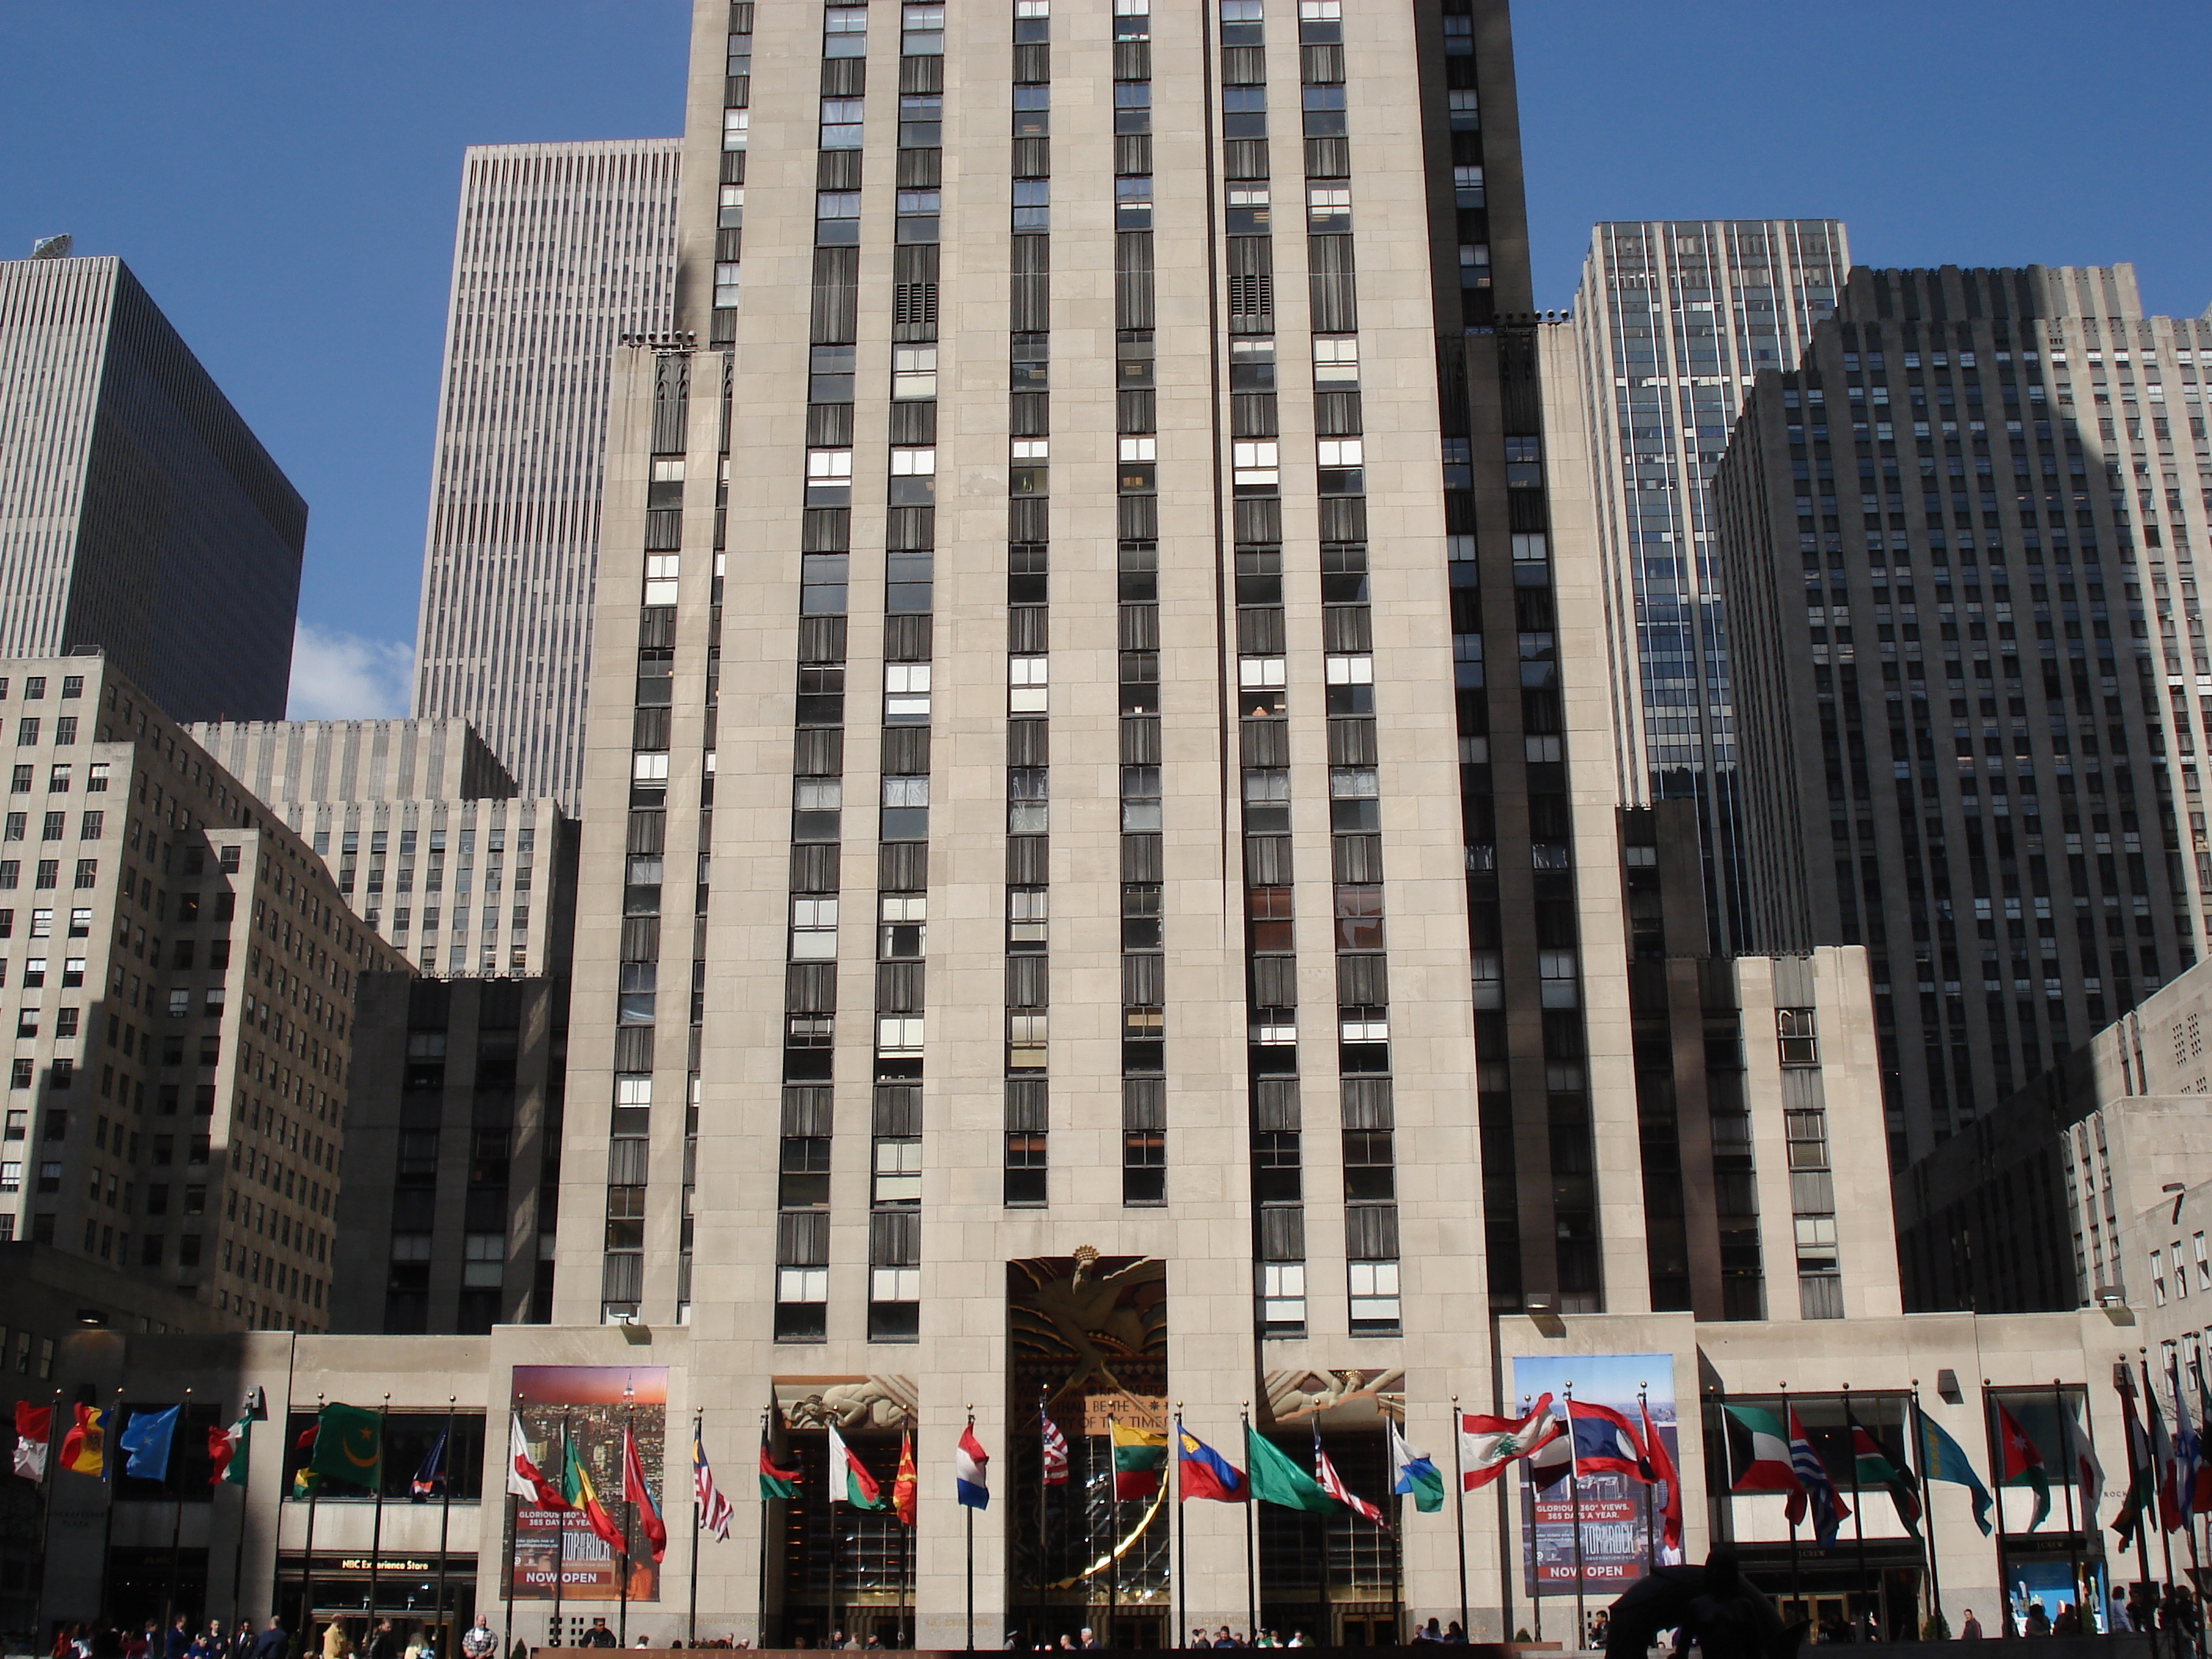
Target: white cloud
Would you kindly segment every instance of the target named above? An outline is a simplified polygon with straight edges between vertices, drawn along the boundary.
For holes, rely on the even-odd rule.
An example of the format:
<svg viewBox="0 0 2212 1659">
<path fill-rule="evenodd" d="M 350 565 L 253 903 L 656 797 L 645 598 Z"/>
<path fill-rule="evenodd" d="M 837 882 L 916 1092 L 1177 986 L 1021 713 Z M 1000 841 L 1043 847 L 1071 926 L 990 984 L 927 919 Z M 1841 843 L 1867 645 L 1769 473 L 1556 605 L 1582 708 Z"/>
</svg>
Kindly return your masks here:
<svg viewBox="0 0 2212 1659">
<path fill-rule="evenodd" d="M 375 640 L 320 628 L 301 621 L 296 628 L 287 714 L 293 720 L 364 719 L 405 715 L 409 708 L 414 651 L 409 643 Z"/>
</svg>

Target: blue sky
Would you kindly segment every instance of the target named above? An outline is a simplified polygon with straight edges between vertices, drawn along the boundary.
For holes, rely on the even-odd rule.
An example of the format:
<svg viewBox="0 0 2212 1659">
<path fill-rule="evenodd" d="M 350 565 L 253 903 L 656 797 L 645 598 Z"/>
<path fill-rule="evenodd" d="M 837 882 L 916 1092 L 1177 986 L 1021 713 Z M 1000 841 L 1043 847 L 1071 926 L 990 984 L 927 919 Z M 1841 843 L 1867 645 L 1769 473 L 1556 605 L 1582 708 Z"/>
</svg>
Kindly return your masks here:
<svg viewBox="0 0 2212 1659">
<path fill-rule="evenodd" d="M 312 503 L 295 713 L 384 713 L 402 701 L 413 625 L 460 150 L 467 143 L 670 135 L 679 129 L 688 0 L 381 0 L 351 7 L 284 0 L 0 0 L 0 62 L 15 66 L 0 112 L 0 257 L 20 257 L 37 234 L 72 231 L 82 252 L 125 257 Z M 2149 307 L 2196 314 L 2212 299 L 2212 233 L 2193 174 L 2204 148 L 2200 80 L 2212 53 L 2212 9 L 2199 0 L 2133 0 L 2118 8 L 2042 0 L 1856 0 L 1844 7 L 1780 0 L 1523 0 L 1515 20 L 1539 303 L 1567 301 L 1592 222 L 1605 217 L 1840 216 L 1863 264 L 2136 263 Z"/>
</svg>

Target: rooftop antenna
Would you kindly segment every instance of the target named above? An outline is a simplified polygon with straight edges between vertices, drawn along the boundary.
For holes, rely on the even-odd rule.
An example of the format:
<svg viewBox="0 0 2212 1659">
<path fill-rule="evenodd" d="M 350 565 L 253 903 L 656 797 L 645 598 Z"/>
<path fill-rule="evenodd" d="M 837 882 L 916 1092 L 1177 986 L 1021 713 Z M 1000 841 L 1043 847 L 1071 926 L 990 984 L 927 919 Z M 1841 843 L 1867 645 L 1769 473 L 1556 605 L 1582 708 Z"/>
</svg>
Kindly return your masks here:
<svg viewBox="0 0 2212 1659">
<path fill-rule="evenodd" d="M 73 236 L 69 234 L 60 234 L 38 239 L 34 242 L 29 257 L 33 259 L 60 259 L 70 257 L 73 250 Z"/>
</svg>

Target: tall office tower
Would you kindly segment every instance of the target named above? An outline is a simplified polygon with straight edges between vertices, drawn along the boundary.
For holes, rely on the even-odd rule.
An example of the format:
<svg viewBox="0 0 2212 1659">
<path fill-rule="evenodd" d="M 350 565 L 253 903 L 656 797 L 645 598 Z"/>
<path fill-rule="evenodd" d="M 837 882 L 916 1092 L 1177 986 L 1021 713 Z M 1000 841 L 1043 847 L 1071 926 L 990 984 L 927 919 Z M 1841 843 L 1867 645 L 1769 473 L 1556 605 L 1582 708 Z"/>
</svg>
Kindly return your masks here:
<svg viewBox="0 0 2212 1659">
<path fill-rule="evenodd" d="M 976 1526 L 975 1599 L 988 1634 L 1084 1609 L 1119 1643 L 1164 1638 L 1165 1533 L 1134 1512 L 1115 1576 L 1082 1573 L 1081 1480 L 1041 1501 L 1040 1406 L 1090 1474 L 1108 1468 L 1107 1414 L 1160 1427 L 1171 1397 L 1205 1437 L 1235 1447 L 1240 1401 L 1301 1460 L 1316 1428 L 1355 1490 L 1387 1485 L 1382 1412 L 1436 1422 L 1461 1389 L 1490 1399 L 1492 1313 L 1723 1308 L 1713 1218 L 1646 1238 L 1645 1187 L 1741 1178 L 1775 1279 L 1838 1274 L 1835 1213 L 1792 1211 L 1781 1073 L 1817 1064 L 1828 1079 L 1793 1096 L 1813 1126 L 1874 1066 L 1853 951 L 1714 986 L 1692 1048 L 1733 1077 L 1706 1143 L 1636 1100 L 1621 858 L 1586 504 L 1572 561 L 1553 546 L 1505 7 L 1496 0 L 1410 9 L 1318 0 L 762 5 L 704 0 L 695 9 L 680 337 L 621 353 L 613 398 L 584 811 L 598 824 L 582 869 L 554 1303 L 556 1323 L 678 1324 L 712 1411 L 777 1406 L 803 1495 L 769 1509 L 771 1622 L 817 1637 L 860 1594 L 884 1620 L 893 1523 L 826 1504 L 827 1425 L 879 1465 L 904 1424 L 939 1458 L 972 1409 L 1006 1496 Z M 1449 1544 L 1269 1509 L 1259 1522 L 1263 1622 L 1361 1636 L 1460 1602 Z M 929 1480 L 916 1538 L 921 1645 L 961 1641 L 963 1566 L 950 1489 Z M 1188 1517 L 1188 1612 L 1244 1623 L 1243 1528 L 1224 1510 Z M 1846 1241 L 1835 1293 L 1769 1297 L 1782 1319 L 1895 1306 L 1884 1240 Z M 1830 1168 L 1825 1128 L 1803 1152 L 1826 1204 L 1876 1190 Z M 750 1607 L 736 1577 L 702 1594 Z"/>
<path fill-rule="evenodd" d="M 578 826 L 552 798 L 519 799 L 514 780 L 465 720 L 433 719 L 212 724 L 192 726 L 192 736 L 252 788 L 325 862 L 343 898 L 365 923 L 426 973 L 447 976 L 538 977 L 566 973 L 574 918 Z"/>
<path fill-rule="evenodd" d="M 1626 802 L 1689 799 L 1702 848 L 1711 951 L 1727 954 L 1739 946 L 1743 894 L 1735 713 L 1714 539 L 1711 480 L 1742 399 L 1759 368 L 1795 366 L 1814 325 L 1831 312 L 1850 263 L 1841 222 L 1814 220 L 1612 222 L 1595 226 L 1573 310 L 1583 421 L 1595 464 L 1599 548 L 1605 560 L 1608 658 L 1618 738 L 1619 788 Z"/>
<path fill-rule="evenodd" d="M 0 261 L 0 656 L 48 656 L 97 647 L 177 720 L 281 718 L 285 709 L 307 507 L 128 269 L 114 257 Z"/>
<path fill-rule="evenodd" d="M 2212 486 L 2203 386 L 2212 321 L 2145 318 L 2125 267 L 1857 271 L 1799 368 L 1760 376 L 1717 483 L 1743 735 L 1752 945 L 1772 951 L 1838 939 L 1868 945 L 1884 1053 L 1893 1162 L 1925 1155 L 2198 957 L 2211 881 L 2198 755 L 2212 726 L 2212 667 L 2197 627 L 2197 572 Z"/>
<path fill-rule="evenodd" d="M 327 1330 L 346 1078 L 354 1042 L 353 991 L 364 970 L 404 971 L 405 963 L 353 920 L 309 849 L 136 687 L 95 654 L 0 661 L 0 704 L 15 730 L 9 811 L 0 828 L 0 968 L 20 990 L 0 1161 L 0 1236 L 41 1242 L 181 1291 L 245 1328 Z"/>
<path fill-rule="evenodd" d="M 470 147 L 464 165 L 418 629 L 414 714 L 467 718 L 530 795 L 555 797 L 573 814 L 580 794 L 610 360 L 623 336 L 662 333 L 672 325 L 680 141 L 659 139 Z"/>
</svg>

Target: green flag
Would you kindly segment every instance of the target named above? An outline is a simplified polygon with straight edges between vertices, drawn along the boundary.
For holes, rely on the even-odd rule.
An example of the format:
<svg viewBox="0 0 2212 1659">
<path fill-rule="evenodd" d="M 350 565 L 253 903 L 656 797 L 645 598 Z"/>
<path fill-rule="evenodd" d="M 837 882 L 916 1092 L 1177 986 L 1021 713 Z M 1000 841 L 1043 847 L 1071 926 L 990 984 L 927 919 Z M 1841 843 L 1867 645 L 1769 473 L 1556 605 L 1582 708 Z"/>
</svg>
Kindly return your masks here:
<svg viewBox="0 0 2212 1659">
<path fill-rule="evenodd" d="M 308 1467 L 314 1473 L 374 1490 L 380 1485 L 382 1454 L 382 1424 L 379 1413 L 341 1404 L 324 1406 L 319 1415 L 318 1431 Z"/>
<path fill-rule="evenodd" d="M 1341 1507 L 1321 1486 L 1286 1455 L 1248 1425 L 1245 1432 L 1247 1462 L 1251 1495 L 1255 1499 L 1291 1509 L 1324 1514 L 1335 1513 Z"/>
</svg>

